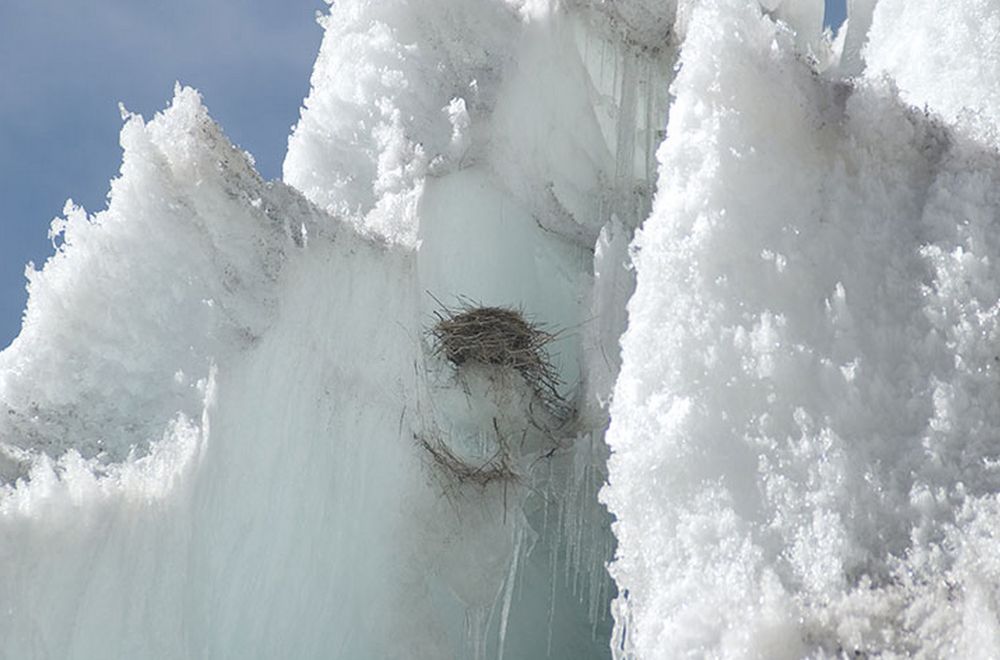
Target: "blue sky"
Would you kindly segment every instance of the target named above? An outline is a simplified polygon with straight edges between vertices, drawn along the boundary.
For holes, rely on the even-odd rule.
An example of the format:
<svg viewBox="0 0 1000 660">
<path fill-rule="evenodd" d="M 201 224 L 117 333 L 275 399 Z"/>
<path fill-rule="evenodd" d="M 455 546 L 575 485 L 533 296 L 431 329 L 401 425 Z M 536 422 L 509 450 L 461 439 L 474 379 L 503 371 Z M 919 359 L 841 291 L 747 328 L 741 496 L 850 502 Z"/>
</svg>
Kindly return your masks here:
<svg viewBox="0 0 1000 660">
<path fill-rule="evenodd" d="M 326 6 L 322 0 L 65 0 L 1 0 L 0 9 L 0 177 L 0 350 L 17 335 L 26 297 L 23 271 L 28 260 L 40 265 L 53 252 L 47 237 L 50 220 L 60 214 L 67 197 L 94 213 L 104 208 L 107 190 L 120 165 L 118 102 L 149 118 L 170 100 L 175 80 L 198 88 L 213 116 L 234 142 L 253 154 L 264 177 L 279 178 L 290 127 L 296 120 L 322 34 L 314 15 Z M 826 0 L 828 23 L 840 24 L 845 0 Z"/>
</svg>

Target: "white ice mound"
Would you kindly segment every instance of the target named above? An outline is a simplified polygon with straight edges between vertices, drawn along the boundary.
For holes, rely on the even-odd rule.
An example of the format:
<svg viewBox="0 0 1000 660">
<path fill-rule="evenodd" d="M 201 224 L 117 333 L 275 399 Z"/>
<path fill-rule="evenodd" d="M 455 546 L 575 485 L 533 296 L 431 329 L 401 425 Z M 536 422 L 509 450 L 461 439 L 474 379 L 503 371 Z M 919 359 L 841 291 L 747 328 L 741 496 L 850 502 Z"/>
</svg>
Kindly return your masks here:
<svg viewBox="0 0 1000 660">
<path fill-rule="evenodd" d="M 786 35 L 739 0 L 706 2 L 690 22 L 665 141 L 660 150 L 660 185 L 654 209 L 635 242 L 638 281 L 623 342 L 623 365 L 611 410 L 609 484 L 603 496 L 616 518 L 617 653 L 624 657 L 796 658 L 801 657 L 995 657 L 1000 654 L 1000 553 L 1000 160 L 996 148 L 898 100 L 894 87 L 880 78 L 830 83 L 813 74 L 795 55 Z M 917 69 L 901 65 L 900 84 L 915 94 Z M 988 114 L 996 111 L 986 93 L 972 97 Z M 889 45 L 876 43 L 869 50 L 888 62 Z M 887 31 L 887 14 L 876 14 L 876 35 Z M 931 103 L 947 94 L 926 92 Z M 932 74 L 948 79 L 948 66 Z"/>
<path fill-rule="evenodd" d="M 413 526 L 402 522 L 425 490 L 404 417 L 406 392 L 414 392 L 413 356 L 419 335 L 411 288 L 412 255 L 364 240 L 281 183 L 262 183 L 245 157 L 223 137 L 192 90 L 179 90 L 171 108 L 148 124 L 133 116 L 122 131 L 126 157 L 106 211 L 89 220 L 77 210 L 55 228 L 65 236 L 63 246 L 40 273 L 33 273 L 25 332 L 3 355 L 2 438 L 14 475 L 31 475 L 0 490 L 0 656 L 12 658 L 183 657 L 317 657 L 337 648 L 348 657 L 385 657 L 395 644 L 406 644 L 413 657 L 439 657 L 435 619 L 396 621 L 411 601 Z M 367 632 L 373 626 L 413 624 L 423 632 L 394 638 Z"/>
</svg>

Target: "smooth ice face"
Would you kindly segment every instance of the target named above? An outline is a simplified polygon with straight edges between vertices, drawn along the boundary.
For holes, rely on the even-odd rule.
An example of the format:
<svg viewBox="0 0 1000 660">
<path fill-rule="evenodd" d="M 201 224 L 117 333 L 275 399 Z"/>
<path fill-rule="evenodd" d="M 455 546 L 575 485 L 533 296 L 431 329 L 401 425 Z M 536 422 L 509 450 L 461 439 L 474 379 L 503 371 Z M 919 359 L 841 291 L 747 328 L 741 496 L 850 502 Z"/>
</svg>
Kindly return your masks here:
<svg viewBox="0 0 1000 660">
<path fill-rule="evenodd" d="M 603 497 L 616 518 L 617 556 L 611 569 L 621 593 L 616 602 L 617 652 L 624 657 L 837 657 L 849 655 L 990 657 L 1000 652 L 994 605 L 1000 583 L 996 560 L 999 409 L 996 396 L 1000 243 L 996 237 L 1000 164 L 994 147 L 899 99 L 875 67 L 868 78 L 847 83 L 816 76 L 796 56 L 789 37 L 739 1 L 706 2 L 690 22 L 665 141 L 660 150 L 660 184 L 654 210 L 634 243 L 638 281 L 623 342 L 623 365 L 611 410 L 609 482 Z M 869 64 L 882 61 L 895 45 L 878 41 L 894 23 L 887 2 L 875 13 Z M 899 63 L 902 99 L 917 93 L 917 68 Z M 929 9 L 898 5 L 905 16 L 922 18 L 919 34 L 934 30 Z M 992 53 L 991 41 L 970 37 L 967 52 Z M 925 92 L 946 114 L 951 92 Z M 943 59 L 929 75 L 947 77 L 951 59 Z M 974 2 L 953 13 L 985 18 Z M 988 109 L 988 94 L 970 97 Z"/>
<path fill-rule="evenodd" d="M 475 2 L 422 4 L 418 17 L 410 3 L 340 3 L 332 15 L 303 115 L 290 142 L 284 175 L 315 203 L 343 214 L 365 233 L 417 248 L 417 286 L 427 291 L 420 304 L 425 320 L 458 295 L 487 304 L 520 306 L 534 320 L 571 330 L 556 343 L 556 366 L 565 382 L 582 384 L 575 397 L 580 415 L 561 442 L 571 449 L 554 462 L 525 455 L 532 489 L 566 488 L 563 505 L 546 495 L 525 499 L 526 521 L 540 539 L 500 533 L 484 524 L 479 539 L 506 540 L 516 555 L 498 612 L 511 626 L 500 644 L 513 657 L 531 657 L 543 647 L 570 658 L 602 651 L 585 640 L 589 637 L 546 574 L 566 558 L 584 577 L 574 588 L 588 594 L 591 619 L 606 609 L 603 567 L 611 540 L 592 494 L 603 477 L 605 404 L 617 366 L 614 357 L 599 360 L 581 353 L 582 342 L 615 352 L 622 307 L 630 286 L 624 266 L 628 236 L 648 210 L 655 146 L 665 110 L 672 52 L 669 41 L 650 51 L 623 40 L 603 11 L 589 6 L 561 11 L 552 3 Z M 495 402 L 476 399 L 482 388 L 477 380 L 454 380 L 447 368 L 431 363 L 427 374 L 431 384 L 427 430 L 443 430 L 456 441 L 449 449 L 461 455 L 478 451 L 479 426 L 488 429 Z M 601 264 L 610 281 L 599 293 L 592 291 L 590 250 L 606 225 L 618 231 Z M 482 584 L 457 570 L 460 544 L 447 581 L 465 603 L 481 607 L 489 601 Z M 607 309 L 614 322 L 598 327 L 587 315 L 593 309 Z M 516 573 L 535 576 L 523 590 L 507 591 Z M 519 567 L 516 557 L 529 543 L 536 549 Z M 492 625 L 474 611 L 473 629 Z M 469 552 L 480 553 L 473 534 Z"/>
</svg>

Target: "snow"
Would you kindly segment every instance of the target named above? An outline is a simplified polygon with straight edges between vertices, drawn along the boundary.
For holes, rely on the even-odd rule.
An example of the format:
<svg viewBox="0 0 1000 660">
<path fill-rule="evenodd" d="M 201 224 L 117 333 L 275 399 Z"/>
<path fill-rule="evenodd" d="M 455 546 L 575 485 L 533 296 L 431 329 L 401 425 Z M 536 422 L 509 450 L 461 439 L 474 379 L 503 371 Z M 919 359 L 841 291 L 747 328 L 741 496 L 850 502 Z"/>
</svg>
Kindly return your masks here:
<svg viewBox="0 0 1000 660">
<path fill-rule="evenodd" d="M 959 59 L 889 58 L 914 31 L 898 14 L 920 15 L 924 31 L 937 29 L 929 3 L 879 3 L 870 33 L 868 76 L 847 81 L 816 75 L 801 61 L 792 36 L 741 2 L 724 0 L 703 4 L 689 23 L 665 141 L 659 150 L 660 184 L 653 210 L 634 243 L 637 283 L 623 340 L 623 365 L 611 409 L 609 484 L 602 496 L 616 518 L 616 653 L 622 657 L 831 657 L 856 653 L 889 657 L 996 656 L 994 547 L 996 542 L 996 300 L 997 159 L 992 144 L 975 141 L 948 104 L 960 102 L 945 85 L 926 93 L 927 111 L 907 106 L 931 79 L 945 79 Z M 989 67 L 992 39 L 970 36 L 966 53 Z M 977 15 L 955 5 L 954 14 Z"/>
<path fill-rule="evenodd" d="M 159 439 L 164 424 L 177 412 L 198 418 L 203 397 L 195 385 L 209 373 L 209 361 L 237 345 L 250 343 L 267 328 L 268 309 L 276 304 L 274 284 L 283 264 L 282 253 L 292 247 L 305 215 L 294 224 L 267 214 L 296 192 L 261 181 L 244 155 L 223 139 L 191 89 L 179 89 L 172 109 L 147 126 L 139 117 L 129 117 L 121 134 L 125 157 L 120 178 L 114 183 L 110 208 L 89 219 L 84 210 L 67 203 L 66 218 L 54 221 L 50 235 L 59 248 L 42 271 L 28 270 L 30 297 L 24 329 L 10 350 L 0 356 L 0 386 L 8 413 L 1 422 L 4 437 L 45 449 L 55 456 L 72 446 L 87 456 L 123 460 L 131 446 Z"/>
<path fill-rule="evenodd" d="M 862 54 L 865 47 L 872 20 L 873 14 L 877 0 L 848 0 L 847 13 L 848 17 L 841 29 L 843 36 L 843 44 L 841 50 L 841 57 L 838 65 L 839 69 L 844 76 L 856 76 L 862 73 L 866 62 Z"/>
<path fill-rule="evenodd" d="M 455 155 L 452 107 L 459 102 L 465 107 L 465 130 L 475 131 L 482 116 L 490 114 L 496 102 L 497 86 L 520 31 L 519 13 L 502 2 L 450 2 L 435 0 L 417 6 L 398 0 L 376 3 L 349 2 L 338 5 L 322 22 L 326 30 L 311 80 L 312 88 L 302 116 L 290 139 L 283 180 L 303 191 L 317 205 L 356 222 L 359 227 L 393 241 L 413 245 L 417 228 L 410 206 L 420 197 L 420 185 L 430 171 L 450 170 Z"/>
</svg>

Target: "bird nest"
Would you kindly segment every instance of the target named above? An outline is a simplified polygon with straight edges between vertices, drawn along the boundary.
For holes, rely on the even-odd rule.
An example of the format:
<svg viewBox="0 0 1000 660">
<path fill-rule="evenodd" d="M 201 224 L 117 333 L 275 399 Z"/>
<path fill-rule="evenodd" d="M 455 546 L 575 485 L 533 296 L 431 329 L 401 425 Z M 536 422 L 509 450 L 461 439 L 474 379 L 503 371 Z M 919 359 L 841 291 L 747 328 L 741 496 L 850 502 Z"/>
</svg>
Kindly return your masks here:
<svg viewBox="0 0 1000 660">
<path fill-rule="evenodd" d="M 526 319 L 521 311 L 512 308 L 475 306 L 465 303 L 456 310 L 441 305 L 435 316 L 437 320 L 430 333 L 434 341 L 434 352 L 459 367 L 468 363 L 474 363 L 513 370 L 521 376 L 539 398 L 554 412 L 561 411 L 566 405 L 559 392 L 560 379 L 545 347 L 559 336 Z"/>
</svg>

